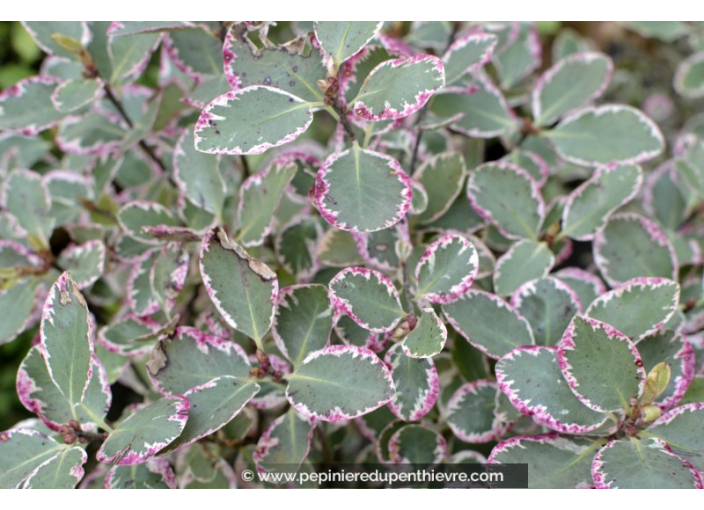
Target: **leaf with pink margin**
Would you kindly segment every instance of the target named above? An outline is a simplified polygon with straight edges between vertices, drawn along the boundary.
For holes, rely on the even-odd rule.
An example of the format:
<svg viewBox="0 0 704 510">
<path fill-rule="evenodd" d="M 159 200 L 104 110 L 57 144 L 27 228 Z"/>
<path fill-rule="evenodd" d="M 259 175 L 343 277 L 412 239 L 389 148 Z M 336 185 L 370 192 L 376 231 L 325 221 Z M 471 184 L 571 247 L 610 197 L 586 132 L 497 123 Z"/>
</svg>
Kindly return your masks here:
<svg viewBox="0 0 704 510">
<path fill-rule="evenodd" d="M 663 278 L 652 278 L 638 277 L 630 280 L 597 298 L 586 311 L 585 315 L 606 323 L 610 324 L 629 337 L 636 343 L 663 327 L 676 311 L 680 300 L 680 287 L 677 282 Z"/>
<path fill-rule="evenodd" d="M 597 168 L 592 176 L 569 195 L 566 201 L 562 216 L 562 229 L 559 236 L 568 236 L 574 239 L 583 241 L 592 240 L 597 232 L 603 229 L 612 213 L 616 210 L 632 200 L 639 193 L 643 180 L 643 174 L 641 168 L 637 165 L 613 165 Z"/>
<path fill-rule="evenodd" d="M 425 189 L 428 195 L 428 207 L 419 216 L 419 222 L 425 224 L 435 221 L 448 211 L 455 200 L 460 194 L 466 173 L 466 167 L 463 155 L 458 152 L 447 152 L 435 155 L 425 161 L 413 176 Z"/>
<path fill-rule="evenodd" d="M 328 345 L 333 324 L 333 312 L 327 290 L 324 285 L 312 284 L 308 285 L 295 285 L 283 288 L 279 293 L 274 323 L 272 327 L 272 334 L 277 346 L 281 352 L 292 364 L 295 370 L 310 352 L 320 350 Z"/>
<path fill-rule="evenodd" d="M 612 216 L 604 229 L 597 233 L 593 242 L 593 252 L 595 262 L 605 280 L 613 287 L 617 286 L 637 277 L 659 277 L 677 280 L 678 266 L 676 255 L 668 239 L 654 222 L 636 213 L 620 213 Z"/>
<path fill-rule="evenodd" d="M 358 94 L 351 102 L 351 108 L 359 117 L 371 121 L 405 118 L 422 108 L 434 93 L 446 84 L 442 61 L 436 57 L 428 55 L 417 55 L 417 56 L 387 61 L 376 66 L 367 77 Z"/>
<path fill-rule="evenodd" d="M 87 462 L 88 458 L 86 452 L 82 447 L 74 446 L 63 450 L 50 460 L 45 462 L 35 469 L 24 482 L 22 486 L 23 489 L 73 489 L 80 482 L 84 475 L 83 465 Z"/>
<path fill-rule="evenodd" d="M 272 422 L 259 438 L 253 457 L 258 472 L 263 473 L 269 472 L 274 473 L 284 472 L 291 473 L 296 472 L 308 455 L 315 430 L 315 420 L 302 417 L 294 408 L 290 408 L 287 412 Z"/>
<path fill-rule="evenodd" d="M 33 136 L 55 125 L 62 119 L 67 116 L 67 113 L 58 111 L 52 102 L 51 98 L 56 86 L 61 82 L 57 78 L 45 76 L 34 76 L 20 81 L 0 92 L 0 129 L 18 132 L 25 136 Z"/>
<path fill-rule="evenodd" d="M 195 230 L 187 227 L 162 225 L 157 225 L 153 226 L 144 226 L 140 228 L 141 232 L 157 240 L 167 242 L 188 243 L 199 242 L 203 239 Z"/>
<path fill-rule="evenodd" d="M 544 159 L 538 154 L 532 151 L 520 149 L 514 149 L 502 159 L 524 169 L 536 182 L 541 189 L 544 186 L 550 174 L 550 167 Z M 547 221 L 547 214 L 545 225 L 550 225 Z"/>
<path fill-rule="evenodd" d="M 272 224 L 283 195 L 297 171 L 297 166 L 292 163 L 281 163 L 275 162 L 270 167 L 247 178 L 239 188 L 238 217 L 238 233 L 235 240 L 246 247 L 262 245 L 266 236 L 271 232 Z"/>
<path fill-rule="evenodd" d="M 305 416 L 331 422 L 352 419 L 370 412 L 390 402 L 396 392 L 389 369 L 371 350 L 356 347 L 335 345 L 310 353 L 295 372 L 287 376 L 288 382 L 286 397 L 294 408 Z"/>
<path fill-rule="evenodd" d="M 150 315 L 156 312 L 159 308 L 159 304 L 152 292 L 149 277 L 151 268 L 159 255 L 160 251 L 155 249 L 146 252 L 137 259 L 130 272 L 127 284 L 127 290 L 126 295 L 127 304 L 137 315 L 142 316 Z"/>
<path fill-rule="evenodd" d="M 387 344 L 386 339 L 390 333 L 374 333 L 360 326 L 347 315 L 337 313 L 337 319 L 334 326 L 335 333 L 345 345 L 367 348 L 375 352 L 380 352 Z"/>
<path fill-rule="evenodd" d="M 118 424 L 110 433 L 108 438 L 102 445 L 96 455 L 98 461 L 111 464 L 123 465 L 131 465 L 144 463 L 177 438 L 183 430 L 186 424 L 190 405 L 188 399 L 182 396 L 174 396 L 163 398 L 137 411 Z"/>
<path fill-rule="evenodd" d="M 417 264 L 415 272 L 417 283 L 416 299 L 424 298 L 431 302 L 440 304 L 452 302 L 458 298 L 470 288 L 476 276 L 478 269 L 478 254 L 473 245 L 463 237 L 453 234 L 449 234 L 431 243 Z"/>
<path fill-rule="evenodd" d="M 436 431 L 424 425 L 412 424 L 401 428 L 390 437 L 388 447 L 391 462 L 399 464 L 436 465 L 443 461 L 447 455 L 447 443 L 444 437 Z"/>
<path fill-rule="evenodd" d="M 585 311 L 595 299 L 606 291 L 606 287 L 599 277 L 580 268 L 574 267 L 566 267 L 550 275 L 564 282 L 575 291 L 578 296 L 583 308 Z"/>
<path fill-rule="evenodd" d="M 71 154 L 105 156 L 118 149 L 123 138 L 129 133 L 125 127 L 106 114 L 94 112 L 90 112 L 82 116 L 70 116 L 61 122 L 56 139 L 57 145 L 65 152 Z"/>
<path fill-rule="evenodd" d="M 150 286 L 152 294 L 160 305 L 162 310 L 169 316 L 177 298 L 183 288 L 187 275 L 189 267 L 190 255 L 186 248 L 180 243 L 174 243 L 172 242 L 163 247 L 159 255 L 154 262 L 150 270 L 149 275 Z"/>
<path fill-rule="evenodd" d="M 87 303 L 68 273 L 64 272 L 51 287 L 43 308 L 40 332 L 41 344 L 49 375 L 69 403 L 75 406 L 83 401 L 92 373 L 92 357 L 94 350 L 92 335 L 92 327 L 88 314 Z"/>
<path fill-rule="evenodd" d="M 514 22 L 511 28 L 511 35 L 508 41 L 494 52 L 492 60 L 499 76 L 501 88 L 507 90 L 512 88 L 541 65 L 542 61 L 542 48 L 538 32 L 533 22 Z"/>
<path fill-rule="evenodd" d="M 203 239 L 200 256 L 200 270 L 206 290 L 211 300 L 225 320 L 231 327 L 249 336 L 261 347 L 261 341 L 273 322 L 278 291 L 278 279 L 276 273 L 261 261 L 252 257 L 237 243 L 229 239 L 223 230 L 213 228 Z"/>
<path fill-rule="evenodd" d="M 64 47 L 55 40 L 54 36 L 58 35 L 70 38 L 80 43 L 85 44 L 90 38 L 90 33 L 88 25 L 85 21 L 21 21 L 22 25 L 27 32 L 41 50 L 50 55 L 55 55 L 64 59 L 76 59 L 76 55 L 72 52 Z"/>
<path fill-rule="evenodd" d="M 270 149 L 293 141 L 306 131 L 312 122 L 314 105 L 280 89 L 256 85 L 226 93 L 213 100 L 202 112 L 195 126 L 195 146 L 197 150 L 212 154 L 251 155 L 261 154 Z"/>
<path fill-rule="evenodd" d="M 6 489 L 13 488 L 20 488 L 23 482 L 39 467 L 70 447 L 59 443 L 50 437 L 30 429 L 19 428 L 0 432 L 0 488 Z"/>
<path fill-rule="evenodd" d="M 704 97 L 704 52 L 698 52 L 688 57 L 679 64 L 676 70 L 674 80 L 674 87 L 677 92 L 685 98 L 694 99 Z"/>
<path fill-rule="evenodd" d="M 428 358 L 423 359 L 413 358 L 405 355 L 400 344 L 396 344 L 387 351 L 384 360 L 390 370 L 396 392 L 393 398 L 388 405 L 390 410 L 400 419 L 406 421 L 418 421 L 432 409 L 437 399 L 440 390 L 438 373 L 432 360 Z"/>
<path fill-rule="evenodd" d="M 511 351 L 498 361 L 496 367 L 496 376 L 500 389 L 520 412 L 530 417 L 538 423 L 559 432 L 567 434 L 586 434 L 597 429 L 607 421 L 607 415 L 590 409 L 577 399 L 564 379 L 557 361 L 557 348 L 544 346 L 524 346 Z"/>
<path fill-rule="evenodd" d="M 329 156 L 318 171 L 315 188 L 315 198 L 318 209 L 325 220 L 339 229 L 356 232 L 370 232 L 392 227 L 402 219 L 410 208 L 412 197 L 410 179 L 397 160 L 384 154 L 361 148 L 356 143 L 352 148 Z"/>
<path fill-rule="evenodd" d="M 380 30 L 384 21 L 317 21 L 314 26 L 315 34 L 323 49 L 329 54 L 337 68 L 346 60 L 361 50 Z"/>
<path fill-rule="evenodd" d="M 669 384 L 657 398 L 655 402 L 662 410 L 668 410 L 674 407 L 682 398 L 693 380 L 696 367 L 694 350 L 686 338 L 670 330 L 662 329 L 642 339 L 637 346 L 643 360 L 644 367 L 647 373 L 659 363 L 664 362 L 670 367 L 671 373 Z"/>
<path fill-rule="evenodd" d="M 330 282 L 330 298 L 336 312 L 346 314 L 360 326 L 372 332 L 383 333 L 393 330 L 399 320 L 406 315 L 401 305 L 399 295 L 391 280 L 379 272 L 364 268 L 352 267 L 339 272 Z"/>
<path fill-rule="evenodd" d="M 537 184 L 525 170 L 510 163 L 504 162 L 494 162 L 481 165 L 471 172 L 467 184 L 467 194 L 474 210 L 486 220 L 497 226 L 503 235 L 511 239 L 526 239 L 537 240 L 537 235 L 545 215 L 545 205 Z"/>
<path fill-rule="evenodd" d="M 182 326 L 177 328 L 173 335 L 161 339 L 152 351 L 146 366 L 148 374 L 156 389 L 165 395 L 174 395 L 185 394 L 191 389 L 205 385 L 217 378 L 232 376 L 241 379 L 249 378 L 250 364 L 243 349 L 234 342 L 210 335 L 192 327 Z"/>
<path fill-rule="evenodd" d="M 403 221 L 390 228 L 368 233 L 352 233 L 356 243 L 357 250 L 365 263 L 375 269 L 385 271 L 392 271 L 399 268 L 401 263 L 398 252 L 398 243 L 408 243 L 408 227 L 407 222 Z M 414 199 L 416 195 L 416 189 L 414 189 Z"/>
<path fill-rule="evenodd" d="M 654 437 L 667 443 L 672 452 L 689 462 L 700 472 L 704 472 L 704 403 L 698 402 L 677 407 L 665 413 L 653 423 L 643 434 L 647 437 Z"/>
<path fill-rule="evenodd" d="M 546 242 L 536 242 L 529 240 L 521 240 L 512 245 L 497 261 L 493 277 L 493 283 L 496 294 L 503 296 L 511 295 L 523 285 L 532 280 L 545 277 L 556 263 L 555 257 Z"/>
<path fill-rule="evenodd" d="M 530 326 L 526 320 L 506 302 L 499 297 L 484 291 L 471 289 L 457 301 L 442 306 L 443 313 L 451 325 L 473 346 L 491 358 L 498 359 L 517 347 L 524 345 L 534 345 L 535 341 Z"/>
<path fill-rule="evenodd" d="M 578 438 L 564 438 L 555 433 L 532 436 L 516 436 L 496 445 L 488 459 L 488 464 L 528 464 L 528 488 L 545 489 L 561 489 L 590 488 L 593 483 L 591 472 L 591 465 L 594 454 L 604 442 Z"/>
<path fill-rule="evenodd" d="M 105 477 L 103 489 L 176 489 L 176 477 L 167 459 L 163 458 L 151 458 L 142 464 L 129 467 L 118 465 L 111 468 Z"/>
<path fill-rule="evenodd" d="M 190 403 L 186 425 L 180 435 L 163 450 L 164 453 L 178 450 L 196 441 L 217 431 L 237 416 L 244 407 L 261 389 L 259 385 L 248 377 L 246 380 L 231 376 L 222 376 L 186 391 L 184 395 Z"/>
<path fill-rule="evenodd" d="M 446 86 L 451 85 L 467 74 L 474 72 L 489 62 L 498 42 L 498 38 L 494 34 L 476 33 L 471 30 L 454 40 L 452 44 L 442 58 L 445 70 L 446 80 Z"/>
<path fill-rule="evenodd" d="M 358 93 L 365 79 L 376 66 L 396 56 L 380 45 L 367 45 L 352 57 L 345 61 L 338 74 L 339 78 L 339 86 L 344 104 L 347 105 Z"/>
<path fill-rule="evenodd" d="M 664 443 L 658 440 L 629 438 L 619 440 L 613 439 L 597 452 L 593 460 L 592 473 L 596 489 L 704 489 L 698 472 L 688 461 L 678 456 Z"/>
<path fill-rule="evenodd" d="M 446 327 L 431 307 L 423 308 L 414 328 L 406 337 L 402 344 L 403 353 L 412 358 L 428 358 L 439 354 L 442 350 L 447 339 L 447 331 Z"/>
<path fill-rule="evenodd" d="M 591 167 L 615 163 L 624 164 L 640 163 L 654 158 L 662 152 L 665 144 L 663 136 L 657 125 L 640 111 L 629 106 L 608 104 L 597 107 L 589 107 L 575 111 L 560 121 L 556 128 L 542 132 L 542 136 L 548 137 L 561 158 L 577 165 Z M 627 140 L 620 135 L 625 132 L 630 133 Z"/>
<path fill-rule="evenodd" d="M 58 258 L 57 263 L 61 268 L 70 272 L 79 289 L 83 289 L 90 286 L 102 276 L 105 266 L 105 257 L 106 253 L 105 246 L 101 240 L 93 240 L 81 245 L 71 245 L 62 252 Z"/>
<path fill-rule="evenodd" d="M 306 101 L 318 102 L 324 100 L 324 95 L 317 85 L 318 80 L 326 80 L 326 72 L 322 62 L 322 54 L 315 43 L 310 43 L 311 51 L 307 54 L 303 54 L 300 45 L 309 43 L 308 33 L 282 46 L 269 44 L 259 48 L 251 40 L 248 35 L 249 29 L 244 23 L 237 23 L 230 28 L 225 38 L 223 50 L 224 71 L 231 88 L 236 89 L 244 88 L 254 85 L 264 84 L 284 90 Z"/>
<path fill-rule="evenodd" d="M 163 48 L 167 53 L 170 59 L 180 71 L 197 81 L 208 76 L 219 75 L 223 74 L 222 61 L 222 39 L 202 26 L 170 31 L 163 40 Z"/>
<path fill-rule="evenodd" d="M 98 335 L 99 342 L 109 351 L 131 357 L 135 357 L 148 353 L 152 347 L 152 343 L 147 343 L 137 342 L 138 339 L 146 335 L 153 334 L 159 330 L 159 323 L 148 317 L 141 317 L 133 315 L 128 315 L 100 328 Z"/>
<path fill-rule="evenodd" d="M 237 478 L 232 467 L 221 455 L 222 446 L 201 442 L 183 450 L 177 455 L 176 464 L 176 471 L 178 475 L 178 488 L 183 489 L 237 489 Z"/>
<path fill-rule="evenodd" d="M 584 312 L 578 296 L 568 285 L 558 279 L 550 277 L 546 277 L 530 281 L 524 284 L 515 291 L 511 297 L 511 305 L 530 323 L 537 345 L 555 345 L 560 341 L 565 330 L 574 316 Z"/>
<path fill-rule="evenodd" d="M 110 407 L 112 400 L 112 395 L 107 378 L 106 372 L 100 360 L 93 356 L 92 361 L 92 373 L 83 401 L 79 404 L 70 402 L 51 379 L 40 346 L 36 346 L 31 348 L 20 365 L 17 375 L 17 391 L 20 401 L 26 409 L 38 415 L 47 426 L 54 430 L 74 419 L 78 420 L 84 430 L 94 429 L 98 424 L 95 417 L 104 419 Z"/>
<path fill-rule="evenodd" d="M 614 67 L 613 62 L 608 56 L 597 52 L 584 52 L 571 55 L 557 62 L 540 76 L 533 87 L 532 96 L 532 111 L 534 122 L 540 126 L 549 125 L 566 113 L 577 108 L 581 107 L 599 97 L 604 93 L 611 79 Z"/>
<path fill-rule="evenodd" d="M 350 232 L 334 228 L 329 228 L 323 235 L 317 250 L 316 257 L 326 266 L 343 268 L 358 265 L 364 263 L 363 259 L 359 255 L 355 240 Z"/>
<path fill-rule="evenodd" d="M 484 73 L 478 72 L 471 87 L 449 87 L 434 96 L 429 105 L 429 110 L 432 114 L 441 119 L 453 119 L 452 127 L 459 132 L 469 137 L 478 138 L 492 138 L 509 134 L 518 129 L 519 123 L 517 118 L 501 92 Z"/>
<path fill-rule="evenodd" d="M 506 426 L 494 415 L 494 404 L 498 388 L 497 383 L 486 379 L 480 379 L 463 385 L 455 391 L 447 404 L 446 420 L 455 437 L 466 443 L 478 444 L 496 440 L 503 436 L 506 431 Z"/>
<path fill-rule="evenodd" d="M 318 218 L 301 215 L 295 217 L 280 229 L 275 238 L 274 244 L 277 257 L 282 267 L 291 274 L 296 276 L 300 282 L 308 281 L 319 269 L 321 264 L 316 255 L 323 234 L 322 221 Z"/>
<path fill-rule="evenodd" d="M 45 248 L 49 248 L 49 241 L 56 222 L 51 213 L 51 197 L 47 187 L 40 174 L 29 170 L 18 169 L 11 172 L 4 181 L 0 198 L 0 204 L 17 219 L 18 224 L 22 228 Z"/>
<path fill-rule="evenodd" d="M 166 207 L 156 202 L 135 201 L 127 203 L 121 207 L 117 214 L 117 218 L 120 226 L 132 236 L 141 242 L 151 244 L 160 244 L 151 237 L 143 233 L 140 229 L 144 226 L 155 226 L 160 225 L 177 226 L 178 222 L 171 212 Z"/>
<path fill-rule="evenodd" d="M 79 109 L 89 104 L 97 99 L 102 91 L 103 85 L 99 79 L 84 79 L 80 80 L 72 80 L 59 84 L 51 97 L 52 102 L 58 111 L 68 113 Z"/>
<path fill-rule="evenodd" d="M 193 134 L 187 129 L 179 138 L 173 153 L 173 176 L 179 188 L 191 203 L 213 214 L 217 217 L 221 217 L 227 191 L 227 187 L 221 174 L 219 157 L 200 152 L 195 149 Z"/>
<path fill-rule="evenodd" d="M 150 58 L 163 38 L 163 34 L 156 32 L 138 32 L 131 34 L 120 35 L 123 25 L 118 21 L 111 24 L 108 30 L 107 49 L 112 69 L 108 81 L 112 84 L 116 84 L 134 80 L 142 74 L 148 64 Z"/>
<path fill-rule="evenodd" d="M 0 324 L 0 345 L 13 341 L 20 333 L 26 329 L 34 322 L 36 322 L 35 311 L 41 306 L 37 301 L 43 296 L 41 286 L 37 285 L 37 281 L 30 279 L 20 281 L 10 288 L 0 289 L 0 307 L 3 311 L 4 316 L 3 320 Z"/>
<path fill-rule="evenodd" d="M 573 392 L 582 403 L 598 412 L 622 412 L 630 405 L 629 401 L 631 397 L 639 398 L 643 391 L 646 375 L 641 358 L 633 342 L 625 335 L 610 325 L 593 319 L 577 316 L 571 322 L 558 346 L 557 359 L 562 373 Z"/>
<path fill-rule="evenodd" d="M 391 454 L 389 447 L 389 443 L 392 436 L 399 430 L 409 425 L 405 422 L 400 420 L 393 420 L 383 427 L 379 433 L 372 439 L 375 443 L 375 453 L 380 463 L 385 464 L 392 464 Z"/>
</svg>

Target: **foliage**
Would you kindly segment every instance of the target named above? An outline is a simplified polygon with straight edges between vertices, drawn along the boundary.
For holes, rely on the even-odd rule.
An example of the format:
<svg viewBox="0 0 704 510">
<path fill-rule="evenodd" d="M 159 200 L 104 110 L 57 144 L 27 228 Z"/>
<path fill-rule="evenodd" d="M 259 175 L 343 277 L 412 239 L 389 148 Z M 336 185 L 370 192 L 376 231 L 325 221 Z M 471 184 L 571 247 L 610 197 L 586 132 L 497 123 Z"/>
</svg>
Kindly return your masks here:
<svg viewBox="0 0 704 510">
<path fill-rule="evenodd" d="M 15 369 L 19 401 L 33 416 L 0 433 L 0 488 L 270 486 L 236 478 L 243 469 L 312 471 L 329 462 L 529 464 L 529 487 L 701 488 L 704 477 L 704 283 L 704 116 L 696 110 L 704 91 L 704 24 L 636 21 L 613 26 L 623 50 L 613 58 L 597 49 L 610 41 L 593 40 L 568 27 L 541 35 L 533 23 L 395 22 L 25 22 L 24 29 L 46 55 L 37 74 L 18 81 L 0 93 L 0 342 L 25 356 Z M 632 65 L 645 47 L 661 73 Z"/>
</svg>

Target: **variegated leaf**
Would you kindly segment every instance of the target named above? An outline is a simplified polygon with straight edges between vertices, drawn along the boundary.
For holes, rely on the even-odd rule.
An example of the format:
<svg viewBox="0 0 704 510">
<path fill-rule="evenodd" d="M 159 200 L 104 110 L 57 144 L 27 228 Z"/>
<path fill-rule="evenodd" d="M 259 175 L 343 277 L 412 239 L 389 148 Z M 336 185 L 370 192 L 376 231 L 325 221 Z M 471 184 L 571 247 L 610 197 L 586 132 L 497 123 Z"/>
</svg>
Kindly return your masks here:
<svg viewBox="0 0 704 510">
<path fill-rule="evenodd" d="M 442 462 L 447 454 L 447 444 L 445 438 L 437 432 L 428 427 L 421 425 L 412 424 L 402 427 L 389 438 L 388 447 L 390 455 L 390 460 L 394 463 L 426 465 L 434 465 Z"/>
<path fill-rule="evenodd" d="M 475 71 L 488 63 L 498 42 L 497 38 L 494 34 L 475 33 L 469 31 L 454 41 L 442 58 L 445 70 L 446 86 L 450 85 L 457 81 L 467 74 Z"/>
<path fill-rule="evenodd" d="M 57 110 L 52 101 L 51 97 L 59 80 L 48 76 L 34 76 L 20 81 L 4 90 L 0 95 L 0 129 L 13 131 L 17 131 L 26 136 L 33 136 L 44 130 L 54 126 L 68 114 Z"/>
<path fill-rule="evenodd" d="M 478 253 L 472 244 L 461 236 L 451 234 L 438 239 L 429 246 L 417 264 L 415 274 L 417 282 L 417 288 L 416 299 L 424 298 L 435 303 L 446 303 L 456 300 L 470 288 L 478 270 Z"/>
<path fill-rule="evenodd" d="M 436 155 L 426 160 L 413 177 L 421 183 L 427 192 L 428 207 L 419 215 L 419 223 L 429 223 L 439 218 L 450 209 L 453 202 L 460 194 L 466 171 L 464 158 L 461 153 L 451 152 Z"/>
<path fill-rule="evenodd" d="M 555 257 L 545 242 L 536 242 L 528 240 L 522 240 L 512 245 L 508 251 L 497 260 L 493 278 L 495 292 L 499 295 L 509 295 L 513 293 L 524 284 L 534 279 L 545 277 L 551 269 L 555 263 Z"/>
<path fill-rule="evenodd" d="M 71 80 L 58 85 L 51 98 L 56 109 L 60 112 L 71 112 L 87 105 L 96 100 L 102 89 L 103 85 L 99 79 L 84 79 L 80 80 Z"/>
<path fill-rule="evenodd" d="M 159 244 L 150 236 L 142 232 L 142 227 L 147 226 L 156 226 L 160 225 L 177 226 L 178 222 L 167 208 L 160 204 L 155 202 L 136 201 L 128 203 L 121 207 L 117 214 L 118 220 L 122 228 L 135 238 L 145 243 L 154 244 Z"/>
<path fill-rule="evenodd" d="M 81 245 L 74 245 L 70 246 L 61 253 L 57 261 L 59 266 L 64 270 L 69 271 L 79 289 L 88 287 L 101 277 L 105 268 L 105 258 L 106 254 L 105 246 L 101 240 L 93 240 Z"/>
<path fill-rule="evenodd" d="M 272 422 L 259 438 L 253 458 L 259 472 L 294 472 L 299 468 L 308 455 L 315 428 L 315 421 L 301 416 L 294 408 L 290 408 L 287 412 Z"/>
<path fill-rule="evenodd" d="M 694 99 L 704 97 L 704 52 L 698 52 L 688 57 L 679 64 L 676 71 L 674 79 L 674 86 L 678 93 L 687 98 Z"/>
<path fill-rule="evenodd" d="M 390 410 L 400 419 L 406 421 L 418 421 L 430 411 L 435 404 L 440 390 L 438 374 L 432 359 L 420 359 L 409 357 L 403 352 L 401 344 L 395 344 L 386 354 L 384 359 L 390 370 L 396 392 L 389 405 Z"/>
<path fill-rule="evenodd" d="M 407 335 L 402 344 L 403 352 L 408 356 L 414 358 L 426 358 L 434 356 L 441 352 L 447 339 L 447 328 L 437 315 L 433 309 L 429 307 L 422 310 L 414 329 Z"/>
<path fill-rule="evenodd" d="M 455 436 L 462 441 L 471 444 L 484 443 L 495 440 L 502 436 L 506 431 L 505 425 L 498 420 L 494 413 L 494 403 L 498 387 L 496 383 L 485 379 L 481 379 L 463 385 L 454 392 L 447 405 L 446 419 L 449 426 Z"/>
<path fill-rule="evenodd" d="M 49 241 L 54 227 L 55 221 L 51 213 L 51 198 L 47 187 L 39 174 L 28 170 L 13 170 L 4 181 L 0 201 L 3 207 L 16 218 L 19 225 L 23 229 L 45 248 L 49 248 Z"/>
<path fill-rule="evenodd" d="M 7 489 L 20 487 L 24 481 L 39 469 L 38 468 L 71 447 L 59 443 L 43 434 L 31 429 L 19 428 L 0 432 L 0 488 Z"/>
<path fill-rule="evenodd" d="M 331 57 L 337 68 L 346 60 L 357 53 L 378 33 L 384 23 L 380 21 L 317 21 L 314 26 L 316 36 L 322 47 Z"/>
</svg>

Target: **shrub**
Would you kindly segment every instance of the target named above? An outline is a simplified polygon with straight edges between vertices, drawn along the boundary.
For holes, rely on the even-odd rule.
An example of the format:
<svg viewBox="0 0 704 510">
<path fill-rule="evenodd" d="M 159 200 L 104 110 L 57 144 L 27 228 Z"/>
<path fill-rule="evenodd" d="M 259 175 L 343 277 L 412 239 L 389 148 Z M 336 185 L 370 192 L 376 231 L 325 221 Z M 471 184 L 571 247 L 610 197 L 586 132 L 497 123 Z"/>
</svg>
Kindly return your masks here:
<svg viewBox="0 0 704 510">
<path fill-rule="evenodd" d="M 704 117 L 695 113 L 704 89 L 701 24 L 633 22 L 614 27 L 613 59 L 571 27 L 543 35 L 530 23 L 388 22 L 253 23 L 235 22 L 27 22 L 24 26 L 46 55 L 38 75 L 23 80 L 0 94 L 0 167 L 2 171 L 0 341 L 19 343 L 26 354 L 17 371 L 17 392 L 22 405 L 35 416 L 0 434 L 0 487 L 201 487 L 274 486 L 259 480 L 237 479 L 235 472 L 315 471 L 330 462 L 527 464 L 530 487 L 702 487 L 704 467 L 704 290 L 702 286 L 704 207 Z"/>
</svg>

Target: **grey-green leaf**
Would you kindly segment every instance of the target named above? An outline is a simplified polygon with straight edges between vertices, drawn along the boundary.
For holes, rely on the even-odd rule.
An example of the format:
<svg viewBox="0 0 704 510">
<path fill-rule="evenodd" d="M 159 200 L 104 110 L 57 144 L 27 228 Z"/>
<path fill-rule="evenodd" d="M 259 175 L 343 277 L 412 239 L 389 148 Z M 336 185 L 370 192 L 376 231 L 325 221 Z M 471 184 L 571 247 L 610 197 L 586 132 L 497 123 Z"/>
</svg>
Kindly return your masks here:
<svg viewBox="0 0 704 510">
<path fill-rule="evenodd" d="M 266 472 L 295 472 L 306 458 L 310 449 L 311 442 L 315 428 L 313 420 L 303 418 L 294 408 L 290 408 L 287 412 L 275 420 L 271 424 L 259 438 L 253 458 L 258 470 Z"/>
<path fill-rule="evenodd" d="M 415 327 L 406 337 L 403 341 L 402 345 L 403 351 L 407 356 L 414 358 L 426 358 L 434 356 L 441 352 L 447 339 L 447 328 L 437 315 L 433 309 L 429 307 L 422 310 Z"/>
<path fill-rule="evenodd" d="M 546 276 L 555 263 L 555 257 L 545 242 L 536 242 L 528 240 L 522 240 L 512 245 L 508 251 L 497 260 L 493 280 L 496 294 L 504 296 L 511 294 L 528 281 Z"/>
<path fill-rule="evenodd" d="M 316 37 L 325 51 L 332 57 L 335 64 L 338 68 L 345 61 L 350 57 L 357 53 L 377 34 L 383 24 L 381 21 L 317 21 L 314 26 Z"/>
</svg>

